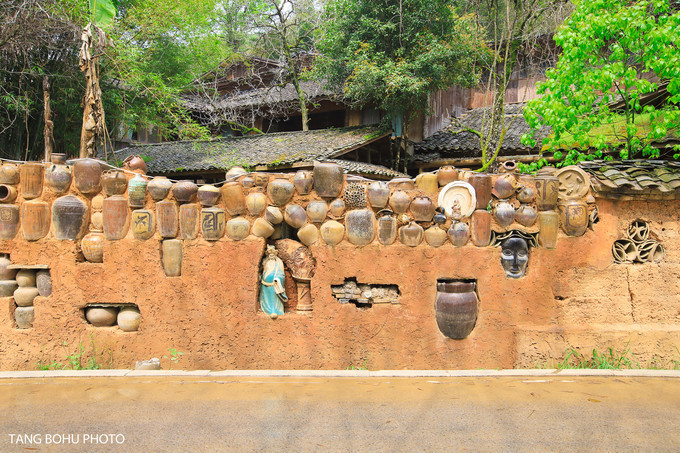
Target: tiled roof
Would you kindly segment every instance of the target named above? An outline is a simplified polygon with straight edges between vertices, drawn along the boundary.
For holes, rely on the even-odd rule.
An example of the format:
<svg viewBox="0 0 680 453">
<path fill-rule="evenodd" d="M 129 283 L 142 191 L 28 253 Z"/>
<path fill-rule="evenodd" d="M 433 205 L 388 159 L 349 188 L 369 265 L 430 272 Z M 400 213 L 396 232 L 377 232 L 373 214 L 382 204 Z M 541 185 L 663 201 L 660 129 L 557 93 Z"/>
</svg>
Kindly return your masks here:
<svg viewBox="0 0 680 453">
<path fill-rule="evenodd" d="M 579 164 L 583 169 L 591 175 L 591 183 L 595 191 L 616 198 L 633 198 L 674 199 L 680 196 L 680 162 L 649 160 L 632 160 L 630 161 L 586 161 Z"/>
<path fill-rule="evenodd" d="M 234 166 L 254 167 L 259 166 L 286 166 L 294 163 L 335 158 L 385 136 L 388 132 L 373 126 L 361 126 L 332 129 L 276 133 L 223 138 L 204 141 L 179 141 L 154 144 L 135 145 L 115 152 L 109 159 L 121 161 L 130 155 L 140 155 L 146 158 L 149 174 L 156 174 L 228 169 Z"/>
<path fill-rule="evenodd" d="M 453 155 L 457 157 L 479 157 L 481 152 L 479 136 L 467 129 L 479 131 L 488 119 L 491 110 L 490 106 L 470 110 L 459 118 L 452 118 L 450 124 L 422 142 L 415 144 L 416 160 L 429 161 Z M 501 149 L 500 155 L 508 155 L 537 154 L 539 150 L 539 145 L 545 137 L 549 135 L 551 129 L 546 127 L 539 129 L 534 137 L 537 143 L 537 147 L 529 147 L 521 144 L 521 136 L 530 131 L 530 127 L 523 118 L 523 111 L 525 104 L 508 104 L 505 108 L 505 118 L 507 130 Z"/>
<path fill-rule="evenodd" d="M 344 169 L 345 173 L 352 174 L 358 174 L 375 175 L 388 177 L 392 178 L 401 177 L 411 178 L 407 174 L 396 171 L 383 166 L 361 162 L 336 159 L 324 159 L 323 162 L 333 162 L 338 164 Z"/>
</svg>

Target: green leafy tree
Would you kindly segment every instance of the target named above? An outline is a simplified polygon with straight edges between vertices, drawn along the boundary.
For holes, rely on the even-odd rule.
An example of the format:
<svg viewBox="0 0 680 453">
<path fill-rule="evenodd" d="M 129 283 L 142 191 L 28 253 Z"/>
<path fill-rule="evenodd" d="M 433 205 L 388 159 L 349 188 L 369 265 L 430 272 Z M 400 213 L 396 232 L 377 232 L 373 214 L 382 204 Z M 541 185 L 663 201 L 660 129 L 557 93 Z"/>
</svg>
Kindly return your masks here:
<svg viewBox="0 0 680 453">
<path fill-rule="evenodd" d="M 373 105 L 387 112 L 399 136 L 407 129 L 401 125 L 413 115 L 427 111 L 429 94 L 453 85 L 472 86 L 479 81 L 479 72 L 474 64 L 486 50 L 481 33 L 470 16 L 457 16 L 450 0 L 332 0 L 327 7 L 327 17 L 320 45 L 321 55 L 317 71 L 322 76 L 327 78 L 331 85 L 340 88 L 347 99 L 359 107 Z"/>
<path fill-rule="evenodd" d="M 605 151 L 619 149 L 622 158 L 645 157 L 657 157 L 660 151 L 652 146 L 653 141 L 677 130 L 680 125 L 680 51 L 680 13 L 670 0 L 582 0 L 576 2 L 576 9 L 554 38 L 563 51 L 555 68 L 547 72 L 547 81 L 539 87 L 540 98 L 530 102 L 525 112 L 525 118 L 534 129 L 542 125 L 551 126 L 554 134 L 543 141 L 549 149 L 570 148 L 565 155 L 559 150 L 554 155 L 568 164 L 582 160 L 602 157 Z M 657 90 L 663 82 L 670 98 L 660 106 L 642 103 L 643 96 Z M 523 138 L 525 143 L 534 144 L 529 134 Z"/>
</svg>

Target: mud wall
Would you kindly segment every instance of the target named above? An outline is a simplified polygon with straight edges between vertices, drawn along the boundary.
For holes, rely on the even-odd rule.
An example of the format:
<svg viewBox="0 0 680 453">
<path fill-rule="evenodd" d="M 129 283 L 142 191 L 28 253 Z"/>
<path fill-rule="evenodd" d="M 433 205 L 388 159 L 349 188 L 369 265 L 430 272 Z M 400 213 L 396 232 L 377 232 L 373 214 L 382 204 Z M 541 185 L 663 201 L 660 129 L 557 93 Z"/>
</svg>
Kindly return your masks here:
<svg viewBox="0 0 680 453">
<path fill-rule="evenodd" d="M 679 206 L 669 201 L 616 201 L 598 198 L 599 220 L 581 237 L 568 237 L 561 231 L 555 248 L 531 247 L 526 275 L 518 279 L 507 278 L 500 261 L 499 247 L 454 246 L 449 240 L 437 248 L 425 242 L 409 247 L 398 240 L 386 246 L 376 237 L 366 246 L 357 246 L 346 238 L 333 247 L 320 238 L 308 247 L 317 264 L 311 281 L 312 311 L 292 310 L 273 320 L 259 309 L 258 299 L 261 262 L 268 239 L 251 235 L 237 242 L 226 235 L 213 242 L 199 237 L 183 240 L 181 276 L 167 277 L 163 267 L 160 236 L 138 241 L 130 231 L 123 239 L 104 241 L 102 264 L 85 261 L 78 240 L 55 240 L 54 224 L 46 237 L 26 242 L 20 231 L 14 239 L 1 241 L 0 248 L 15 265 L 48 265 L 52 278 L 52 294 L 34 299 L 35 318 L 31 328 L 19 329 L 14 321 L 15 302 L 11 296 L 0 299 L 6 309 L 0 317 L 0 369 L 35 369 L 37 362 L 61 361 L 82 342 L 88 354 L 94 344 L 102 365 L 129 369 L 138 360 L 170 355 L 169 348 L 184 352 L 177 364 L 164 357 L 163 367 L 194 369 L 337 369 L 365 365 L 372 369 L 428 369 L 532 367 L 562 355 L 567 347 L 588 349 L 623 348 L 627 343 L 643 363 L 674 359 L 680 342 L 680 275 Z M 479 302 L 477 323 L 468 338 L 457 340 L 445 337 L 436 326 L 434 305 L 438 279 L 476 279 Z M 612 245 L 635 219 L 646 219 L 655 238 L 666 248 L 666 257 L 659 263 L 613 264 Z M 136 304 L 142 316 L 138 331 L 125 332 L 116 327 L 95 327 L 86 321 L 83 311 L 88 304 Z M 330 287 L 344 284 L 347 279 L 355 279 L 358 284 L 398 285 L 398 303 L 342 304 Z M 47 191 L 41 199 L 51 201 L 57 197 Z M 295 196 L 294 201 L 302 205 L 309 200 Z M 146 207 L 153 209 L 153 202 L 147 196 Z"/>
</svg>

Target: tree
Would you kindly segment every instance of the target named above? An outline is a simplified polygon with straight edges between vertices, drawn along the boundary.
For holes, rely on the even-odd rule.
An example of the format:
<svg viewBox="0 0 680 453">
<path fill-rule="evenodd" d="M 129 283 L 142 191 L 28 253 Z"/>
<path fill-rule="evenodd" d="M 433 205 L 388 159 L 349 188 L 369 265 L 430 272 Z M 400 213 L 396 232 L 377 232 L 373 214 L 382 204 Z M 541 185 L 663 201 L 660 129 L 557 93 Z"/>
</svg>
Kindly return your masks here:
<svg viewBox="0 0 680 453">
<path fill-rule="evenodd" d="M 640 154 L 645 157 L 657 157 L 660 151 L 652 146 L 652 142 L 680 126 L 680 54 L 677 49 L 680 42 L 680 14 L 669 0 L 591 0 L 576 2 L 576 10 L 554 38 L 563 51 L 555 69 L 548 71 L 547 81 L 538 88 L 543 97 L 529 103 L 524 116 L 533 128 L 543 125 L 551 126 L 554 134 L 543 141 L 551 149 L 570 147 L 566 155 L 556 151 L 555 157 L 564 158 L 566 163 L 602 157 L 604 152 L 618 147 L 622 158 L 632 158 Z M 661 82 L 665 85 L 670 99 L 662 105 L 643 104 L 643 96 L 660 88 Z M 523 141 L 531 144 L 533 139 L 528 135 Z"/>
<path fill-rule="evenodd" d="M 480 171 L 485 171 L 492 166 L 500 151 L 506 134 L 517 117 L 507 118 L 505 114 L 506 94 L 513 74 L 518 70 L 537 73 L 546 62 L 550 65 L 555 58 L 553 47 L 547 46 L 545 37 L 552 34 L 570 10 L 570 2 L 549 0 L 468 0 L 456 2 L 460 12 L 472 13 L 478 27 L 485 31 L 485 38 L 491 50 L 491 57 L 476 62 L 484 71 L 487 104 L 489 108 L 485 109 L 480 130 L 462 129 L 476 134 L 480 141 L 482 164 Z"/>
<path fill-rule="evenodd" d="M 469 16 L 457 16 L 449 0 L 332 0 L 329 5 L 320 47 L 321 53 L 318 72 L 327 78 L 331 86 L 341 89 L 347 100 L 358 106 L 374 105 L 386 111 L 398 136 L 402 136 L 406 128 L 401 126 L 413 115 L 427 111 L 429 94 L 452 85 L 471 86 L 478 82 L 480 73 L 474 64 L 485 50 L 480 31 Z"/>
</svg>

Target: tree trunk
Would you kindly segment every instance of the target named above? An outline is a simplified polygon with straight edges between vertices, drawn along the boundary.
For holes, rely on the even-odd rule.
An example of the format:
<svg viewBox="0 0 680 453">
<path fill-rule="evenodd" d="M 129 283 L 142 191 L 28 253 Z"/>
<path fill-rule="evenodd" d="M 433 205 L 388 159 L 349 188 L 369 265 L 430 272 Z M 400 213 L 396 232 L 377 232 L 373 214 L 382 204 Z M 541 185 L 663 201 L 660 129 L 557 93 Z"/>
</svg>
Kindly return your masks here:
<svg viewBox="0 0 680 453">
<path fill-rule="evenodd" d="M 54 143 L 53 132 L 54 126 L 51 115 L 50 96 L 50 83 L 48 77 L 44 75 L 43 82 L 44 108 L 44 162 L 51 162 L 51 155 L 54 149 Z"/>
<path fill-rule="evenodd" d="M 92 24 L 88 24 L 81 36 L 82 43 L 79 58 L 79 65 L 85 76 L 86 82 L 86 90 L 83 103 L 83 124 L 81 132 L 80 153 L 81 158 L 94 156 L 96 151 L 96 140 L 103 137 L 104 125 L 104 112 L 101 99 L 101 90 L 99 84 L 99 77 L 96 58 L 91 55 L 94 48 L 100 49 L 106 46 L 106 37 L 103 31 Z M 93 30 L 97 36 L 97 43 L 93 35 Z"/>
</svg>

